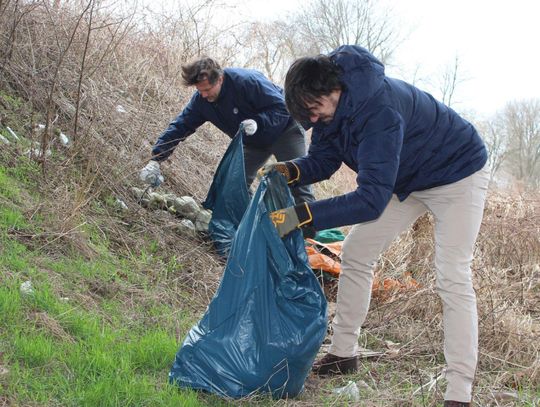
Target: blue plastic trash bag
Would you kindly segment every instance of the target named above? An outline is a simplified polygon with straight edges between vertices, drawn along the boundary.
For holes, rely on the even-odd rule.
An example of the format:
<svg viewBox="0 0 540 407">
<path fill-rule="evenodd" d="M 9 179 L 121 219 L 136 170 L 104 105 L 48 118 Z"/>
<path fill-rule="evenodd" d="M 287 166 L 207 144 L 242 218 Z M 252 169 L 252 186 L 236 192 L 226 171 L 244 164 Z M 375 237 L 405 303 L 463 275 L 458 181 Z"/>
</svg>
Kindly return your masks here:
<svg viewBox="0 0 540 407">
<path fill-rule="evenodd" d="M 206 199 L 202 204 L 204 208 L 212 211 L 212 215 L 208 230 L 217 252 L 223 257 L 227 257 L 236 230 L 249 204 L 249 194 L 246 183 L 243 153 L 242 136 L 243 131 L 239 131 L 233 139 L 230 144 L 218 166 L 211 186 Z"/>
<path fill-rule="evenodd" d="M 326 300 L 317 279 L 309 266 L 301 231 L 296 230 L 281 240 L 268 215 L 270 211 L 295 204 L 284 179 L 278 172 L 272 172 L 262 180 L 238 228 L 219 288 L 199 323 L 191 329 L 177 354 L 169 376 L 170 382 L 185 388 L 197 389 L 217 394 L 224 397 L 239 398 L 257 393 L 269 393 L 275 398 L 288 398 L 297 396 L 303 389 L 303 385 L 326 332 Z"/>
</svg>

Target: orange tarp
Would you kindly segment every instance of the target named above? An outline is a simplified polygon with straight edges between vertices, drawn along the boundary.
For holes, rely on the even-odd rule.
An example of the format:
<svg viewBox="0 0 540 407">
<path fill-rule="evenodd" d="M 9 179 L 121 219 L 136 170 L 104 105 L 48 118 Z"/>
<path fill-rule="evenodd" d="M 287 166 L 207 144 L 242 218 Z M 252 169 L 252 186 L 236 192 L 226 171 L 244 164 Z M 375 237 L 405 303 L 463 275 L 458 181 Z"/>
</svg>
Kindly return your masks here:
<svg viewBox="0 0 540 407">
<path fill-rule="evenodd" d="M 416 289 L 420 287 L 420 283 L 419 283 L 407 272 L 404 276 L 403 280 L 399 280 L 391 278 L 386 278 L 382 279 L 375 277 L 372 287 L 372 294 L 373 298 L 376 298 L 383 302 L 389 299 L 393 296 L 398 293 Z"/>
<path fill-rule="evenodd" d="M 314 248 L 310 246 L 306 246 L 306 251 L 308 255 L 309 264 L 312 269 L 319 269 L 330 273 L 333 275 L 338 276 L 341 271 L 341 266 L 339 262 L 319 252 Z"/>
<path fill-rule="evenodd" d="M 306 247 L 309 263 L 311 268 L 325 271 L 336 277 L 341 273 L 341 266 L 339 258 L 342 248 L 342 241 L 329 243 L 321 243 L 312 239 L 305 239 L 309 243 Z M 320 252 L 327 248 L 330 255 L 327 255 Z"/>
<path fill-rule="evenodd" d="M 312 269 L 321 270 L 329 273 L 335 277 L 339 277 L 341 270 L 340 256 L 343 242 L 323 243 L 310 239 L 305 239 L 308 244 L 306 246 L 306 251 L 308 255 L 309 264 Z M 372 292 L 374 297 L 384 301 L 396 294 L 401 292 L 419 288 L 420 284 L 412 277 L 410 273 L 405 273 L 403 281 L 391 278 L 386 278 L 382 279 L 375 277 L 372 288 Z M 329 254 L 322 253 L 324 251 Z"/>
</svg>

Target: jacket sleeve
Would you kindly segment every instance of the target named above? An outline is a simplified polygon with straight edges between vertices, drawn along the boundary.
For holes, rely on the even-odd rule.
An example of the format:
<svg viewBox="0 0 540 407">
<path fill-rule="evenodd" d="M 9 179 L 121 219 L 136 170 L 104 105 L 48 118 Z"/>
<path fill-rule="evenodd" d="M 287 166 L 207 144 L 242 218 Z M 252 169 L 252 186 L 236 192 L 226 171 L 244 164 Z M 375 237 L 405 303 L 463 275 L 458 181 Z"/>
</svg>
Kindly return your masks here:
<svg viewBox="0 0 540 407">
<path fill-rule="evenodd" d="M 183 110 L 160 136 L 152 149 L 152 159 L 159 161 L 162 161 L 169 157 L 179 143 L 184 140 L 190 135 L 194 133 L 196 129 L 206 121 L 201 112 L 198 101 L 199 96 L 196 92 Z"/>
<path fill-rule="evenodd" d="M 371 221 L 377 219 L 385 209 L 392 196 L 400 161 L 400 154 L 403 142 L 404 126 L 401 116 L 390 108 L 384 108 L 368 119 L 362 129 L 357 148 L 356 157 L 358 165 L 357 176 L 357 188 L 352 192 L 309 204 L 313 217 L 313 226 L 319 230 Z"/>
<path fill-rule="evenodd" d="M 299 172 L 298 177 L 298 181 L 293 185 L 307 185 L 328 179 L 340 168 L 342 162 L 339 157 L 339 153 L 330 141 L 326 141 L 312 142 L 309 147 L 308 154 L 292 161 L 296 166 Z M 319 139 L 315 133 L 315 129 L 312 140 Z"/>
<path fill-rule="evenodd" d="M 290 115 L 286 109 L 283 96 L 277 87 L 267 79 L 244 81 L 241 85 L 241 94 L 248 104 L 257 112 L 254 117 L 249 117 L 257 122 L 257 131 L 252 137 L 257 137 L 257 144 L 261 146 L 270 146 L 283 133 L 291 119 Z"/>
</svg>

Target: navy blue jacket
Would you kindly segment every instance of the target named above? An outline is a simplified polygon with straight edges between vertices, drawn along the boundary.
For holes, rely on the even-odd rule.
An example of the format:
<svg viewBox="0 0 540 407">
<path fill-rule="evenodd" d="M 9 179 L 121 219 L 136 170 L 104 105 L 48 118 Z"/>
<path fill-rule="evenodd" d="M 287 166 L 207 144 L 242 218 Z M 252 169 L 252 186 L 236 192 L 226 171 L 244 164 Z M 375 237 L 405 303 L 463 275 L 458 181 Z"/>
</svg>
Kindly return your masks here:
<svg viewBox="0 0 540 407">
<path fill-rule="evenodd" d="M 237 133 L 240 123 L 246 119 L 253 119 L 257 122 L 258 130 L 254 135 L 244 138 L 244 144 L 256 147 L 267 147 L 272 145 L 293 120 L 286 109 L 282 89 L 270 81 L 261 73 L 254 70 L 238 68 L 224 68 L 224 79 L 220 93 L 215 102 L 210 102 L 201 97 L 198 91 L 194 93 L 191 99 L 184 109 L 161 135 L 152 150 L 153 158 L 159 161 L 166 159 L 172 152 L 179 142 L 184 140 L 203 124 L 209 121 L 232 138 Z"/>
<path fill-rule="evenodd" d="M 294 160 L 300 170 L 300 184 L 309 184 L 329 178 L 344 163 L 357 173 L 357 189 L 349 193 L 309 204 L 313 215 L 313 225 L 317 230 L 375 220 L 379 217 L 394 193 L 402 202 L 412 192 L 431 188 L 456 182 L 483 168 L 487 160 L 487 153 L 484 143 L 473 126 L 448 107 L 437 101 L 430 95 L 407 83 L 385 76 L 383 65 L 365 49 L 357 46 L 341 46 L 328 56 L 343 69 L 341 80 L 344 87 L 333 119 L 329 124 L 316 123 L 313 128 L 311 144 L 307 156 Z"/>
</svg>

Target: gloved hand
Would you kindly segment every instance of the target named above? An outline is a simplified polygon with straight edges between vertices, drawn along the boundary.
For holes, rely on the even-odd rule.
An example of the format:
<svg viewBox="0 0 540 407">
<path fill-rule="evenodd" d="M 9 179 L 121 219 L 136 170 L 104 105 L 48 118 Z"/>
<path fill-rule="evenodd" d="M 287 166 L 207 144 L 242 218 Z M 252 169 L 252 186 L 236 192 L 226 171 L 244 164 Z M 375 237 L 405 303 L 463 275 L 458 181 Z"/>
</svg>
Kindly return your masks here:
<svg viewBox="0 0 540 407">
<path fill-rule="evenodd" d="M 164 181 L 164 177 L 162 175 L 160 170 L 160 166 L 159 162 L 154 160 L 150 160 L 146 166 L 140 171 L 139 177 L 144 183 L 148 184 L 153 187 L 157 187 Z"/>
<path fill-rule="evenodd" d="M 243 121 L 242 121 L 240 125 L 241 127 L 244 131 L 247 136 L 250 136 L 254 134 L 257 130 L 257 123 L 255 120 L 251 119 L 247 119 Z"/>
<path fill-rule="evenodd" d="M 288 184 L 298 181 L 300 172 L 297 166 L 293 162 L 287 161 L 289 162 L 279 162 L 265 165 L 257 171 L 257 176 L 260 178 L 268 174 L 272 171 L 275 170 L 282 174 L 285 177 Z"/>
<path fill-rule="evenodd" d="M 270 218 L 280 237 L 283 237 L 298 228 L 309 226 L 312 222 L 313 219 L 308 204 L 304 202 L 294 207 L 290 207 L 278 210 L 270 213 Z"/>
</svg>

